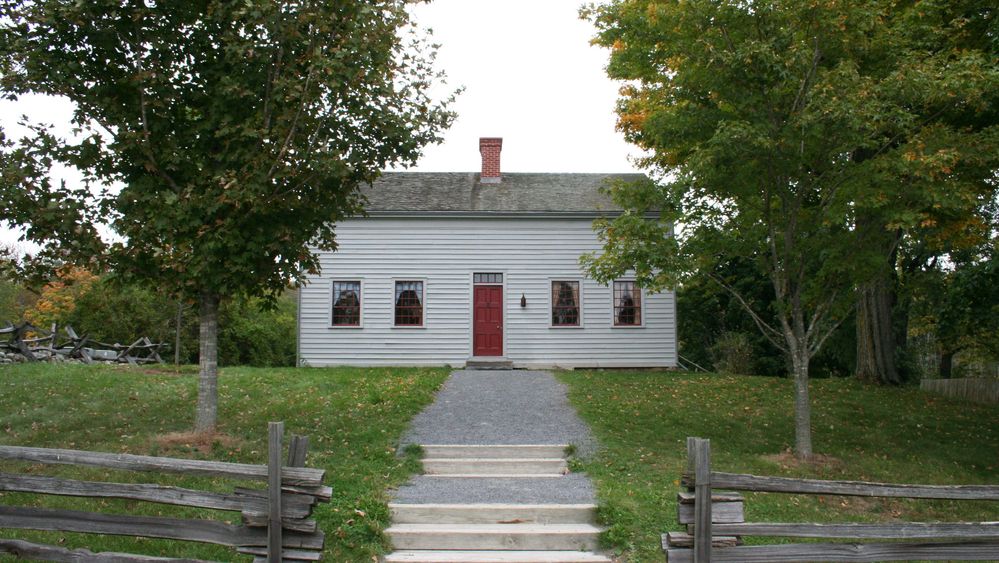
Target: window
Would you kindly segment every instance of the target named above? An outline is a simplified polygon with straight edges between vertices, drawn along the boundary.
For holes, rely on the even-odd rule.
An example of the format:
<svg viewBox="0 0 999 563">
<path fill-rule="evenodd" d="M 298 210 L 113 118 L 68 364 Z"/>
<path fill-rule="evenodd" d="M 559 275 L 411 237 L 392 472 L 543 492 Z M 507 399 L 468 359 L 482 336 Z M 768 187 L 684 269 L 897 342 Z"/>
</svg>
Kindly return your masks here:
<svg viewBox="0 0 999 563">
<path fill-rule="evenodd" d="M 580 286 L 578 281 L 552 281 L 551 293 L 552 313 L 552 326 L 580 326 L 580 299 L 579 294 Z"/>
<path fill-rule="evenodd" d="M 361 281 L 337 281 L 332 282 L 333 305 L 332 310 L 332 326 L 348 326 L 359 327 L 361 315 Z"/>
<path fill-rule="evenodd" d="M 396 281 L 394 303 L 395 326 L 423 326 L 424 282 L 420 281 Z"/>
<path fill-rule="evenodd" d="M 503 273 L 475 273 L 473 276 L 473 283 L 478 284 L 503 284 Z"/>
<path fill-rule="evenodd" d="M 613 302 L 614 326 L 642 326 L 642 297 L 641 290 L 634 281 L 615 281 L 613 284 Z"/>
</svg>

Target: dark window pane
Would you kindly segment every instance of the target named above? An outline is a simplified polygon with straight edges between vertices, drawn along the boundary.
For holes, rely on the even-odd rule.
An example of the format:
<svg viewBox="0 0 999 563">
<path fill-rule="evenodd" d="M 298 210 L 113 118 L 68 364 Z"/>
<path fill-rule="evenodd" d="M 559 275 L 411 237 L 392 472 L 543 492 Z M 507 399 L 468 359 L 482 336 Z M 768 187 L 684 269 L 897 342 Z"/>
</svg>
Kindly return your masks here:
<svg viewBox="0 0 999 563">
<path fill-rule="evenodd" d="M 395 322 L 396 326 L 422 326 L 423 322 L 423 281 L 397 281 L 395 285 Z"/>
<path fill-rule="evenodd" d="M 552 281 L 552 326 L 578 326 L 580 317 L 579 306 L 579 281 Z"/>
<path fill-rule="evenodd" d="M 333 295 L 332 324 L 335 326 L 360 326 L 360 312 L 361 302 L 359 281 L 333 281 Z"/>
<path fill-rule="evenodd" d="M 642 324 L 641 316 L 642 312 L 641 291 L 639 287 L 633 281 L 615 281 L 613 287 L 614 309 L 614 324 L 617 326 L 637 326 Z"/>
</svg>

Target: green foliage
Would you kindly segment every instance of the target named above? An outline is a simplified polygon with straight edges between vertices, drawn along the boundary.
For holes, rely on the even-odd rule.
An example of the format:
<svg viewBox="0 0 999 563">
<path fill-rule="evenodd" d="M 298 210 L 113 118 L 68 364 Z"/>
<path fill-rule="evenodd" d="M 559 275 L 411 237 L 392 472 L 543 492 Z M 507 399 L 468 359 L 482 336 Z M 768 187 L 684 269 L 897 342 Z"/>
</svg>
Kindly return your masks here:
<svg viewBox="0 0 999 563">
<path fill-rule="evenodd" d="M 296 355 L 297 330 L 296 319 L 296 293 L 286 291 L 276 302 L 274 306 L 265 308 L 265 303 L 254 298 L 228 302 L 220 310 L 219 362 L 223 365 L 235 366 L 240 365 L 265 367 L 294 366 Z"/>
<path fill-rule="evenodd" d="M 714 358 L 713 365 L 715 371 L 726 374 L 740 374 L 747 375 L 753 373 L 753 363 L 754 357 L 752 345 L 747 334 L 739 332 L 723 332 L 715 341 L 710 350 L 711 354 Z"/>
<path fill-rule="evenodd" d="M 65 97 L 75 103 L 74 121 L 81 131 L 76 140 L 59 139 L 46 126 L 32 125 L 33 136 L 7 145 L 2 191 L 11 205 L 2 218 L 27 226 L 30 239 L 89 254 L 108 250 L 116 272 L 192 296 L 205 292 L 226 296 L 271 296 L 319 265 L 312 248 L 334 249 L 334 221 L 362 210 L 358 186 L 372 181 L 385 166 L 414 162 L 425 144 L 436 141 L 455 116 L 424 92 L 442 78 L 432 67 L 434 49 L 411 27 L 406 2 L 399 0 L 303 4 L 283 2 L 208 2 L 197 4 L 126 4 L 109 0 L 81 3 L 50 1 L 36 2 L 6 1 L 0 4 L 2 53 L 0 89 L 7 98 L 34 92 Z M 80 169 L 88 183 L 121 183 L 122 191 L 94 193 L 88 187 L 53 186 L 47 170 L 56 163 Z M 93 232 L 94 217 L 107 219 L 123 240 L 103 249 Z"/>
<path fill-rule="evenodd" d="M 784 351 L 798 381 L 799 454 L 810 455 L 807 427 L 807 380 L 810 361 L 850 313 L 854 286 L 884 270 L 884 250 L 866 245 L 856 227 L 863 212 L 878 213 L 880 229 L 937 229 L 939 236 L 982 236 L 981 204 L 995 196 L 994 170 L 999 167 L 999 69 L 995 56 L 996 13 L 971 0 L 900 5 L 886 1 L 807 3 L 787 1 L 766 4 L 693 1 L 614 0 L 583 10 L 599 29 L 594 43 L 611 48 L 608 75 L 627 82 L 618 104 L 619 126 L 627 140 L 650 152 L 640 163 L 662 182 L 612 186 L 613 197 L 628 211 L 620 217 L 596 224 L 605 252 L 583 260 L 596 279 L 609 280 L 633 268 L 640 283 L 652 289 L 675 287 L 699 271 L 731 292 L 771 343 Z M 769 279 L 775 297 L 770 311 L 759 308 L 713 269 L 719 262 L 748 260 Z M 673 225 L 683 226 L 679 236 L 672 236 Z"/>
<path fill-rule="evenodd" d="M 101 342 L 129 344 L 139 337 L 147 336 L 155 342 L 169 342 L 171 351 L 175 325 L 176 303 L 168 297 L 139 284 L 121 284 L 105 276 L 98 281 L 85 293 L 81 295 L 74 310 L 62 320 L 61 324 L 70 324 L 77 333 Z"/>
<path fill-rule="evenodd" d="M 915 389 L 866 385 L 850 377 L 813 381 L 815 432 L 827 455 L 814 464 L 800 464 L 785 452 L 791 447 L 790 380 L 776 378 L 653 372 L 622 372 L 577 371 L 558 374 L 569 387 L 569 399 L 603 446 L 597 456 L 583 465 L 597 486 L 600 519 L 610 527 L 604 538 L 630 563 L 663 562 L 659 534 L 683 528 L 676 522 L 676 499 L 680 476 L 686 466 L 685 437 L 696 436 L 711 439 L 713 467 L 720 471 L 777 476 L 935 484 L 993 484 L 999 481 L 999 466 L 995 454 L 999 446 L 999 406 L 972 404 L 944 399 Z M 891 521 L 988 521 L 995 518 L 995 505 L 989 502 L 915 501 L 823 497 L 808 495 L 754 494 L 746 502 L 747 520 L 776 522 Z"/>
<path fill-rule="evenodd" d="M 0 444 L 25 445 L 204 459 L 245 463 L 266 463 L 267 421 L 283 420 L 288 433 L 305 434 L 311 439 L 307 466 L 326 469 L 325 483 L 333 488 L 332 501 L 316 507 L 315 518 L 327 537 L 323 560 L 338 562 L 369 561 L 390 549 L 380 532 L 389 524 L 387 490 L 403 483 L 420 467 L 416 460 L 396 456 L 397 445 L 410 419 L 431 402 L 448 371 L 437 369 L 283 369 L 223 368 L 219 382 L 222 402 L 219 419 L 219 434 L 211 443 L 200 443 L 183 434 L 193 424 L 190 402 L 196 394 L 196 374 L 188 370 L 73 365 L 20 365 L 3 367 L 0 385 Z M 72 548 L 87 547 L 95 551 L 134 552 L 160 556 L 223 561 L 251 561 L 226 548 L 204 544 L 86 534 L 72 534 L 6 530 L 4 535 Z M 182 509 L 150 503 L 6 493 L 2 502 L 12 505 L 37 504 L 52 508 L 232 520 L 233 513 Z M 137 472 L 114 472 L 70 466 L 31 467 L 31 471 L 73 479 L 126 482 L 149 482 L 150 475 Z M 161 484 L 231 492 L 234 485 L 245 486 L 245 482 L 164 475 L 155 478 Z M 0 463 L 0 470 L 12 471 L 10 463 Z M 377 403 L 369 399 L 373 394 L 385 398 Z"/>
</svg>

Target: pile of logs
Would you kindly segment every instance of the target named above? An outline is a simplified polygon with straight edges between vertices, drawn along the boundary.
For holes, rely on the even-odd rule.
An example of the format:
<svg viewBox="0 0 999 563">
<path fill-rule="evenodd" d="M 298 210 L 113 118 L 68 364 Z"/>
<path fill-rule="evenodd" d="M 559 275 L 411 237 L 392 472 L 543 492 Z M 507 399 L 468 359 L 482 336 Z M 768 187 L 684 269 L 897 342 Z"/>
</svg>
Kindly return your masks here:
<svg viewBox="0 0 999 563">
<path fill-rule="evenodd" d="M 130 345 L 110 344 L 89 339 L 86 335 L 80 336 L 68 325 L 61 330 L 54 323 L 48 331 L 25 322 L 21 323 L 0 328 L 0 363 L 6 364 L 13 363 L 43 361 L 72 361 L 90 364 L 95 362 L 126 363 L 133 365 L 152 363 L 164 363 L 158 352 L 164 344 L 152 342 L 148 337 L 139 338 Z"/>
</svg>

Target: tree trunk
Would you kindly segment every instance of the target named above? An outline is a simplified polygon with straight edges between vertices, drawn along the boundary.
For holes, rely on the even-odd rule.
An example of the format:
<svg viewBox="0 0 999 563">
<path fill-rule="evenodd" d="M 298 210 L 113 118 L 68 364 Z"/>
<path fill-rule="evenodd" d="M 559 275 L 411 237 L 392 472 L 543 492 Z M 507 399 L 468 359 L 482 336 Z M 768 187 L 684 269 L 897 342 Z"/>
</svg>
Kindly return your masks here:
<svg viewBox="0 0 999 563">
<path fill-rule="evenodd" d="M 857 355 L 856 376 L 862 380 L 885 384 L 900 384 L 901 380 L 895 361 L 896 349 L 896 336 L 894 331 L 892 310 L 895 299 L 894 283 L 890 275 L 861 285 L 857 292 L 858 303 L 856 318 Z"/>
<path fill-rule="evenodd" d="M 856 337 L 857 355 L 856 374 L 859 379 L 876 383 L 896 385 L 903 382 L 896 363 L 897 350 L 903 339 L 898 338 L 893 312 L 897 302 L 898 275 L 897 271 L 898 249 L 902 234 L 900 230 L 889 230 L 885 228 L 883 218 L 871 213 L 859 213 L 857 220 L 858 244 L 868 248 L 874 248 L 885 260 L 874 276 L 857 287 Z"/>
<path fill-rule="evenodd" d="M 219 297 L 216 293 L 206 292 L 200 295 L 199 364 L 200 368 L 196 414 L 195 431 L 199 433 L 210 433 L 215 431 L 217 417 L 217 357 L 218 313 Z"/>
<path fill-rule="evenodd" d="M 183 317 L 183 300 L 178 299 L 178 302 L 176 319 L 175 334 L 174 361 L 175 365 L 179 367 L 180 361 L 180 355 L 181 337 Z"/>
<path fill-rule="evenodd" d="M 947 379 L 952 378 L 953 360 L 955 353 L 954 351 L 944 351 L 946 352 L 941 352 L 939 362 L 939 377 Z"/>
<path fill-rule="evenodd" d="M 811 414 L 809 392 L 809 355 L 807 351 L 793 347 L 790 355 L 793 369 L 794 388 L 795 428 L 795 456 L 800 459 L 807 460 L 811 459 L 813 454 L 811 431 Z"/>
</svg>

